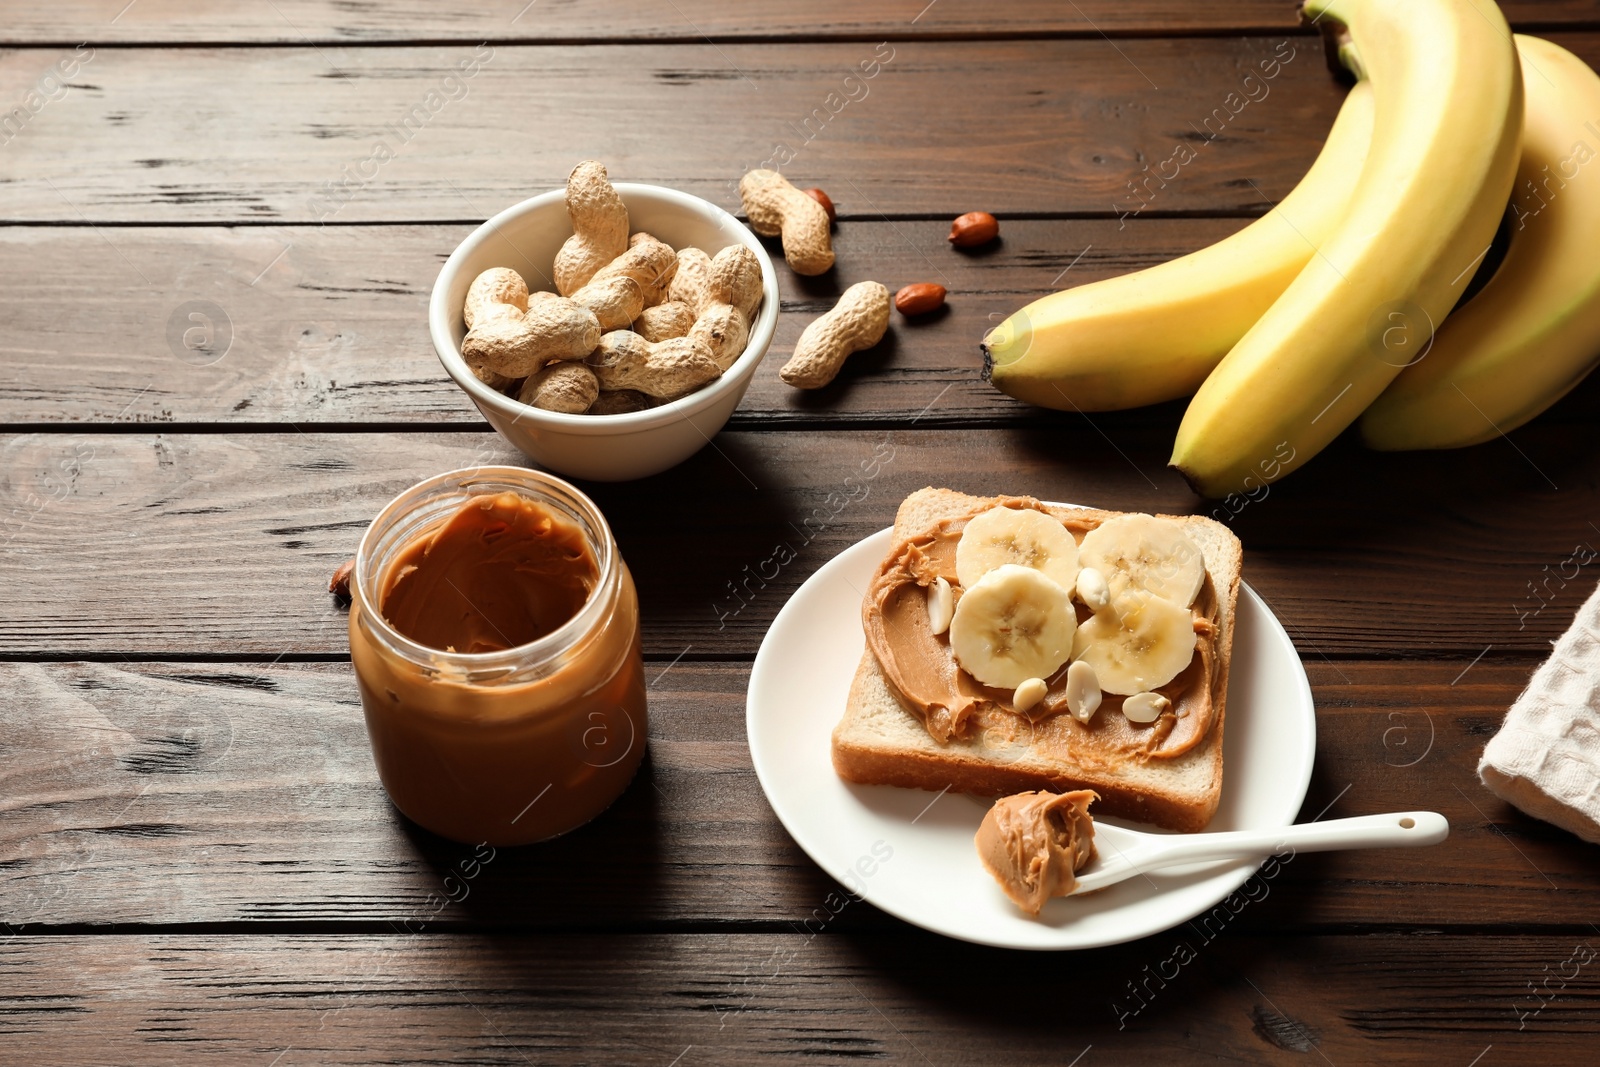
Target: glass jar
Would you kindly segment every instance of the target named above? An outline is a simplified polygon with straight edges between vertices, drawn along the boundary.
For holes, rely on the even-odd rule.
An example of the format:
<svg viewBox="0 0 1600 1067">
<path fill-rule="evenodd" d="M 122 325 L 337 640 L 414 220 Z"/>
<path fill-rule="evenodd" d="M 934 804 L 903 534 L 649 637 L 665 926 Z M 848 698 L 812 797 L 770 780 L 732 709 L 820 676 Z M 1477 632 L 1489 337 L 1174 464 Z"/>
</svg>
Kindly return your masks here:
<svg viewBox="0 0 1600 1067">
<path fill-rule="evenodd" d="M 544 840 L 579 827 L 605 810 L 629 783 L 645 753 L 648 730 L 637 593 L 605 520 L 591 500 L 572 485 L 545 473 L 514 467 L 476 467 L 435 476 L 403 492 L 378 515 L 361 540 L 352 577 L 349 622 L 351 652 L 379 778 L 400 812 L 430 831 L 468 844 L 515 845 Z M 392 587 L 390 571 L 398 557 L 430 537 L 474 498 L 511 492 L 576 526 L 594 559 L 595 582 L 575 616 L 542 637 L 504 650 L 466 653 L 425 646 L 403 635 L 383 614 L 381 599 Z"/>
</svg>

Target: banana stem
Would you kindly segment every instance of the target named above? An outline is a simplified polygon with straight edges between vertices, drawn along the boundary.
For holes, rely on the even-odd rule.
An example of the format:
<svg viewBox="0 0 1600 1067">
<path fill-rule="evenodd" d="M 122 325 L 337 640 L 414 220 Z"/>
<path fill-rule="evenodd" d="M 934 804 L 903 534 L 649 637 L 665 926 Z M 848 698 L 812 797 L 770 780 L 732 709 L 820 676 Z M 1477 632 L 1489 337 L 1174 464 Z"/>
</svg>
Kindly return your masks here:
<svg viewBox="0 0 1600 1067">
<path fill-rule="evenodd" d="M 1336 39 L 1338 61 L 1358 80 L 1363 80 L 1367 77 L 1367 73 L 1363 65 L 1358 51 L 1347 30 L 1341 27 Z"/>
<path fill-rule="evenodd" d="M 1339 78 L 1356 81 L 1365 79 L 1367 74 L 1355 49 L 1348 27 L 1335 16 L 1330 15 L 1330 4 L 1324 0 L 1307 0 L 1301 11 L 1302 18 L 1318 28 L 1324 44 L 1325 59 L 1331 73 Z"/>
<path fill-rule="evenodd" d="M 1331 74 L 1338 80 L 1351 83 L 1363 80 L 1368 76 L 1348 29 L 1342 25 L 1331 23 L 1323 23 L 1320 28 L 1324 49 L 1325 62 Z"/>
</svg>

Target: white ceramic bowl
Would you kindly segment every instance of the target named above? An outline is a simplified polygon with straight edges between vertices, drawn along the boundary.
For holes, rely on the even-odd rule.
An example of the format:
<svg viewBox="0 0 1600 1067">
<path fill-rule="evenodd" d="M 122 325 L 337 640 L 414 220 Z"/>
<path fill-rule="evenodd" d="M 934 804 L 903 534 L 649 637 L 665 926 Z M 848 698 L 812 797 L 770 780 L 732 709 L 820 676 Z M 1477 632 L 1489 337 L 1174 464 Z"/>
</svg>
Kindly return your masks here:
<svg viewBox="0 0 1600 1067">
<path fill-rule="evenodd" d="M 696 246 L 710 254 L 737 242 L 754 251 L 762 266 L 763 294 L 744 353 L 720 378 L 688 396 L 641 412 L 604 416 L 570 415 L 532 408 L 479 382 L 459 353 L 464 336 L 463 301 L 473 278 L 490 267 L 511 267 L 523 275 L 531 289 L 555 289 L 549 273 L 558 248 L 573 233 L 560 188 L 516 204 L 477 227 L 445 262 L 432 291 L 429 312 L 430 333 L 443 367 L 502 436 L 543 467 L 580 479 L 620 481 L 654 474 L 676 465 L 706 445 L 734 412 L 773 338 L 780 302 L 774 265 L 758 238 L 731 214 L 701 198 L 661 187 L 630 183 L 614 183 L 629 212 L 630 232 L 646 231 L 675 247 Z"/>
</svg>

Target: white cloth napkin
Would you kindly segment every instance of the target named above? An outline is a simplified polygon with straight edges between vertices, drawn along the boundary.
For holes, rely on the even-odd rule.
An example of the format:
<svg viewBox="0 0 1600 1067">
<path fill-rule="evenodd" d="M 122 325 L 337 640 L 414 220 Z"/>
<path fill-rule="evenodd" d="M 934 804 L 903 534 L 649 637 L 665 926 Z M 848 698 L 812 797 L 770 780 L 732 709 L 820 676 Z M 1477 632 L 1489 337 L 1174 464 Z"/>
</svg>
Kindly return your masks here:
<svg viewBox="0 0 1600 1067">
<path fill-rule="evenodd" d="M 1592 843 L 1600 843 L 1600 591 L 1598 587 L 1579 611 L 1570 629 L 1556 642 L 1552 655 L 1539 669 L 1511 707 L 1498 733 L 1488 742 L 1477 770 L 1481 780 L 1492 792 L 1528 814 L 1561 827 Z"/>
</svg>

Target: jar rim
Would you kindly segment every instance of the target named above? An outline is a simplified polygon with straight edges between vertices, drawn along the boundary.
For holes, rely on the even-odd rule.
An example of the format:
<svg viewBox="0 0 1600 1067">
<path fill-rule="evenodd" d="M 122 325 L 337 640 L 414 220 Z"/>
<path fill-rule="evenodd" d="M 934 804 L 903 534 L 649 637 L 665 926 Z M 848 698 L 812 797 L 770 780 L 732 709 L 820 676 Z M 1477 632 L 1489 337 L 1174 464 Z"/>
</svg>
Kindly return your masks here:
<svg viewBox="0 0 1600 1067">
<path fill-rule="evenodd" d="M 596 626 L 605 609 L 609 591 L 616 583 L 619 555 L 608 523 L 593 500 L 571 483 L 545 472 L 516 466 L 492 465 L 461 468 L 429 477 L 407 488 L 385 505 L 372 520 L 358 544 L 351 580 L 351 594 L 364 622 L 384 643 L 412 662 L 432 667 L 457 668 L 468 674 L 498 671 L 518 671 L 547 662 L 568 649 Z M 374 554 L 378 542 L 425 499 L 430 489 L 454 489 L 464 500 L 490 492 L 513 491 L 544 503 L 552 501 L 570 508 L 587 527 L 585 533 L 595 552 L 599 574 L 582 607 L 565 623 L 536 640 L 498 651 L 471 653 L 439 649 L 416 641 L 399 632 L 385 617 L 375 596 L 368 596 L 369 581 L 375 595 L 379 576 L 371 572 L 379 561 Z"/>
</svg>

